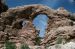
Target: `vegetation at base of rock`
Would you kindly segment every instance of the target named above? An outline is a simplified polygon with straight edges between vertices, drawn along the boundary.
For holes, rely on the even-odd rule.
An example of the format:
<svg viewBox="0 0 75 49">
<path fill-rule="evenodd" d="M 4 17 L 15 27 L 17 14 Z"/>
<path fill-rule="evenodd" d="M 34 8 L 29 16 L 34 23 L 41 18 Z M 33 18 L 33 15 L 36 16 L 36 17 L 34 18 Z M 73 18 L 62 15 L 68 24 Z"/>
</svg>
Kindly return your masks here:
<svg viewBox="0 0 75 49">
<path fill-rule="evenodd" d="M 38 49 L 42 49 L 39 47 L 35 48 Z"/>
<path fill-rule="evenodd" d="M 28 45 L 26 44 L 22 44 L 21 47 L 21 49 L 30 49 Z"/>
<path fill-rule="evenodd" d="M 49 45 L 51 44 L 46 44 L 48 45 L 45 45 L 45 47 L 46 49 L 51 46 Z"/>
<path fill-rule="evenodd" d="M 5 49 L 16 49 L 16 45 L 14 43 L 7 41 L 5 43 Z M 22 44 L 21 47 L 21 49 L 30 49 L 28 45 L 26 44 Z"/>
<path fill-rule="evenodd" d="M 5 44 L 5 49 L 16 49 L 16 45 L 14 43 L 7 41 Z"/>
<path fill-rule="evenodd" d="M 56 49 L 61 49 L 61 45 L 57 44 L 55 46 Z"/>
<path fill-rule="evenodd" d="M 37 36 L 35 39 L 35 45 L 40 45 L 41 41 L 41 37 Z"/>
<path fill-rule="evenodd" d="M 62 43 L 62 39 L 59 35 L 56 40 L 56 44 L 61 44 Z"/>
</svg>

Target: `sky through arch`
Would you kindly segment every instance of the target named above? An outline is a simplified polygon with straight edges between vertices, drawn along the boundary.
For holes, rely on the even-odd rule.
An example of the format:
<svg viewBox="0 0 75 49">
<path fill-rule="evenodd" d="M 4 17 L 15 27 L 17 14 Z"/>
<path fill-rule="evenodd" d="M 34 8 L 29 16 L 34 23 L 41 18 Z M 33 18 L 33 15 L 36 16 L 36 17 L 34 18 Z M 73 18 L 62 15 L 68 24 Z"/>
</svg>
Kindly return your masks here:
<svg viewBox="0 0 75 49">
<path fill-rule="evenodd" d="M 48 17 L 46 15 L 42 14 L 39 15 L 38 14 L 36 18 L 34 18 L 33 23 L 37 30 L 40 30 L 39 35 L 40 37 L 44 37 L 46 26 L 47 28 Z"/>
</svg>

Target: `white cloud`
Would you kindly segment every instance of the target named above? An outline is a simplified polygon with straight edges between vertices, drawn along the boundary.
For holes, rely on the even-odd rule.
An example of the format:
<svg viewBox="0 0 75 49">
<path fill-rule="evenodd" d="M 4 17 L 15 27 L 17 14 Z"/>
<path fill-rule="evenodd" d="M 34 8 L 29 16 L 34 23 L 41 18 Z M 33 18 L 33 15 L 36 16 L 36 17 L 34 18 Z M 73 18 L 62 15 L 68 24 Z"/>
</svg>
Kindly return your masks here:
<svg viewBox="0 0 75 49">
<path fill-rule="evenodd" d="M 71 3 L 75 2 L 75 0 L 69 0 L 70 4 Z"/>
</svg>

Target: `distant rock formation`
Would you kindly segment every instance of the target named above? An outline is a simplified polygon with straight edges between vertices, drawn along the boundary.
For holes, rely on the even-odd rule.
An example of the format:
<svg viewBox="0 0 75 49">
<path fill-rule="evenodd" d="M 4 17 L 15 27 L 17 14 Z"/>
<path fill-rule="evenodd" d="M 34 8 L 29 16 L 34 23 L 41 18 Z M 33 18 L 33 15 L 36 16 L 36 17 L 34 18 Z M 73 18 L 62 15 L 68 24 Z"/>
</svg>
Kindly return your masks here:
<svg viewBox="0 0 75 49">
<path fill-rule="evenodd" d="M 6 4 L 1 2 L 4 0 L 0 0 L 0 13 L 5 12 L 8 10 L 8 6 L 6 5 L 4 5 Z"/>
<path fill-rule="evenodd" d="M 48 7 L 44 5 L 38 4 L 34 4 L 32 5 L 19 6 L 17 7 L 8 9 L 6 12 L 2 12 L 0 15 L 1 16 L 0 19 L 0 33 L 1 31 L 0 36 L 0 41 L 4 43 L 3 39 L 4 40 L 7 40 L 5 39 L 10 38 L 8 40 L 17 44 L 18 43 L 25 43 L 29 45 L 33 45 L 34 46 L 36 41 L 34 40 L 37 38 L 38 32 L 35 28 L 32 22 L 33 22 L 34 18 L 38 15 L 40 14 L 44 14 L 47 15 L 48 19 L 49 17 L 48 24 L 48 25 L 46 29 L 45 37 L 43 38 L 44 40 L 39 44 L 44 46 L 47 45 L 55 45 L 57 41 L 57 38 L 60 37 L 64 40 L 65 44 L 67 42 L 74 41 L 75 37 L 74 33 L 75 35 L 75 20 L 74 22 L 75 18 L 74 19 L 75 15 L 68 11 L 63 8 L 62 8 L 55 10 Z"/>
</svg>

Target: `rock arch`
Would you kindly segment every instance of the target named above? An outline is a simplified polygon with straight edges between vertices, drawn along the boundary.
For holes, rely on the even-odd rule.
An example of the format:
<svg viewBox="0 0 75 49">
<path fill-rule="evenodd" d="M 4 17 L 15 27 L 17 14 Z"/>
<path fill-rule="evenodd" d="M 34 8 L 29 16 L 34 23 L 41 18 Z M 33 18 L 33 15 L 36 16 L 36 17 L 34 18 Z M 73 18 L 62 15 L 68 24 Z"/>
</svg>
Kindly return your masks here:
<svg viewBox="0 0 75 49">
<path fill-rule="evenodd" d="M 49 18 L 50 16 L 50 15 L 54 13 L 54 10 L 49 8 L 50 7 L 48 7 L 44 5 L 36 4 L 35 5 L 31 5 L 20 7 L 22 6 L 14 8 L 10 8 L 6 13 L 7 14 L 10 14 L 8 16 L 11 14 L 15 15 L 14 14 L 18 15 L 18 19 L 20 16 L 22 19 L 21 15 L 23 15 L 25 19 L 26 17 L 28 18 L 35 19 L 33 18 L 37 16 L 35 15 L 42 14 L 46 14 Z M 7 13 L 7 12 L 8 12 L 9 13 Z M 27 16 L 28 16 L 29 17 L 27 17 Z"/>
<path fill-rule="evenodd" d="M 14 17 L 15 20 L 17 20 L 17 19 L 25 19 L 29 21 L 33 21 L 33 20 L 37 15 L 39 15 L 39 14 L 44 14 L 44 15 L 47 15 L 49 19 L 50 22 L 52 22 L 51 24 L 53 24 L 53 21 L 56 21 L 58 18 L 62 20 L 63 18 L 67 18 L 68 19 L 69 18 L 70 12 L 67 11 L 67 10 L 64 9 L 62 10 L 60 8 L 56 10 L 50 8 L 48 6 L 42 5 L 41 4 L 27 5 L 27 6 L 24 6 L 22 7 L 22 6 L 16 7 L 16 8 L 11 8 L 7 12 L 5 12 L 5 15 L 3 14 L 3 16 L 2 17 L 5 16 L 5 17 L 8 17 L 11 16 Z M 5 16 L 6 15 L 6 16 Z"/>
<path fill-rule="evenodd" d="M 1 14 L 1 17 L 5 19 L 5 23 L 6 25 L 10 25 L 11 24 L 12 25 L 13 21 L 18 21 L 19 20 L 20 21 L 21 20 L 22 21 L 22 19 L 30 20 L 30 21 L 33 21 L 33 19 L 38 15 L 40 14 L 44 14 L 48 16 L 48 18 L 51 18 L 53 13 L 54 13 L 54 10 L 53 9 L 51 9 L 48 7 L 47 6 L 41 5 L 40 4 L 35 4 L 35 5 L 27 5 L 27 6 L 23 6 L 23 7 L 10 8 L 8 11 Z M 12 21 L 12 20 L 14 20 Z M 11 23 L 9 24 L 9 23 Z M 8 21 L 7 21 L 8 20 Z M 8 23 L 8 24 L 7 23 Z"/>
<path fill-rule="evenodd" d="M 55 28 L 61 27 L 64 26 L 73 26 L 72 22 L 73 23 L 74 22 L 70 19 L 69 19 L 71 15 L 70 14 L 67 10 L 63 9 L 64 10 L 55 10 L 48 7 L 44 5 L 39 4 L 35 4 L 33 5 L 29 5 L 21 6 L 13 8 L 8 9 L 7 12 L 6 12 L 1 13 L 0 17 L 1 15 L 0 19 L 1 21 L 0 22 L 0 26 L 4 29 L 0 30 L 1 31 L 6 32 L 4 31 L 8 32 L 7 31 L 13 32 L 15 29 L 15 32 L 19 32 L 20 33 L 19 36 L 31 37 L 31 39 L 30 38 L 28 39 L 29 41 L 30 42 L 31 42 L 31 43 L 30 45 L 32 45 L 33 42 L 33 46 L 34 44 L 33 40 L 32 43 L 31 41 L 32 40 L 36 38 L 33 37 L 36 37 L 38 30 L 37 32 L 35 28 L 32 23 L 32 22 L 36 16 L 40 14 L 44 14 L 48 16 L 49 20 L 48 21 L 48 25 L 46 30 L 46 34 L 47 33 L 51 30 Z M 21 29 L 20 25 L 20 22 L 25 21 L 25 20 L 29 22 L 27 22 L 28 25 L 24 28 L 22 27 Z M 44 43 L 43 41 L 42 44 L 46 44 L 50 39 L 48 39 L 48 36 L 47 34 L 46 37 L 43 39 L 47 39 Z M 31 34 L 30 33 L 33 33 L 33 35 Z M 7 26 L 8 29 L 6 29 Z M 20 28 L 16 28 L 19 27 L 20 27 Z M 27 35 L 29 34 L 30 36 Z M 16 31 L 17 30 L 19 31 Z"/>
</svg>

